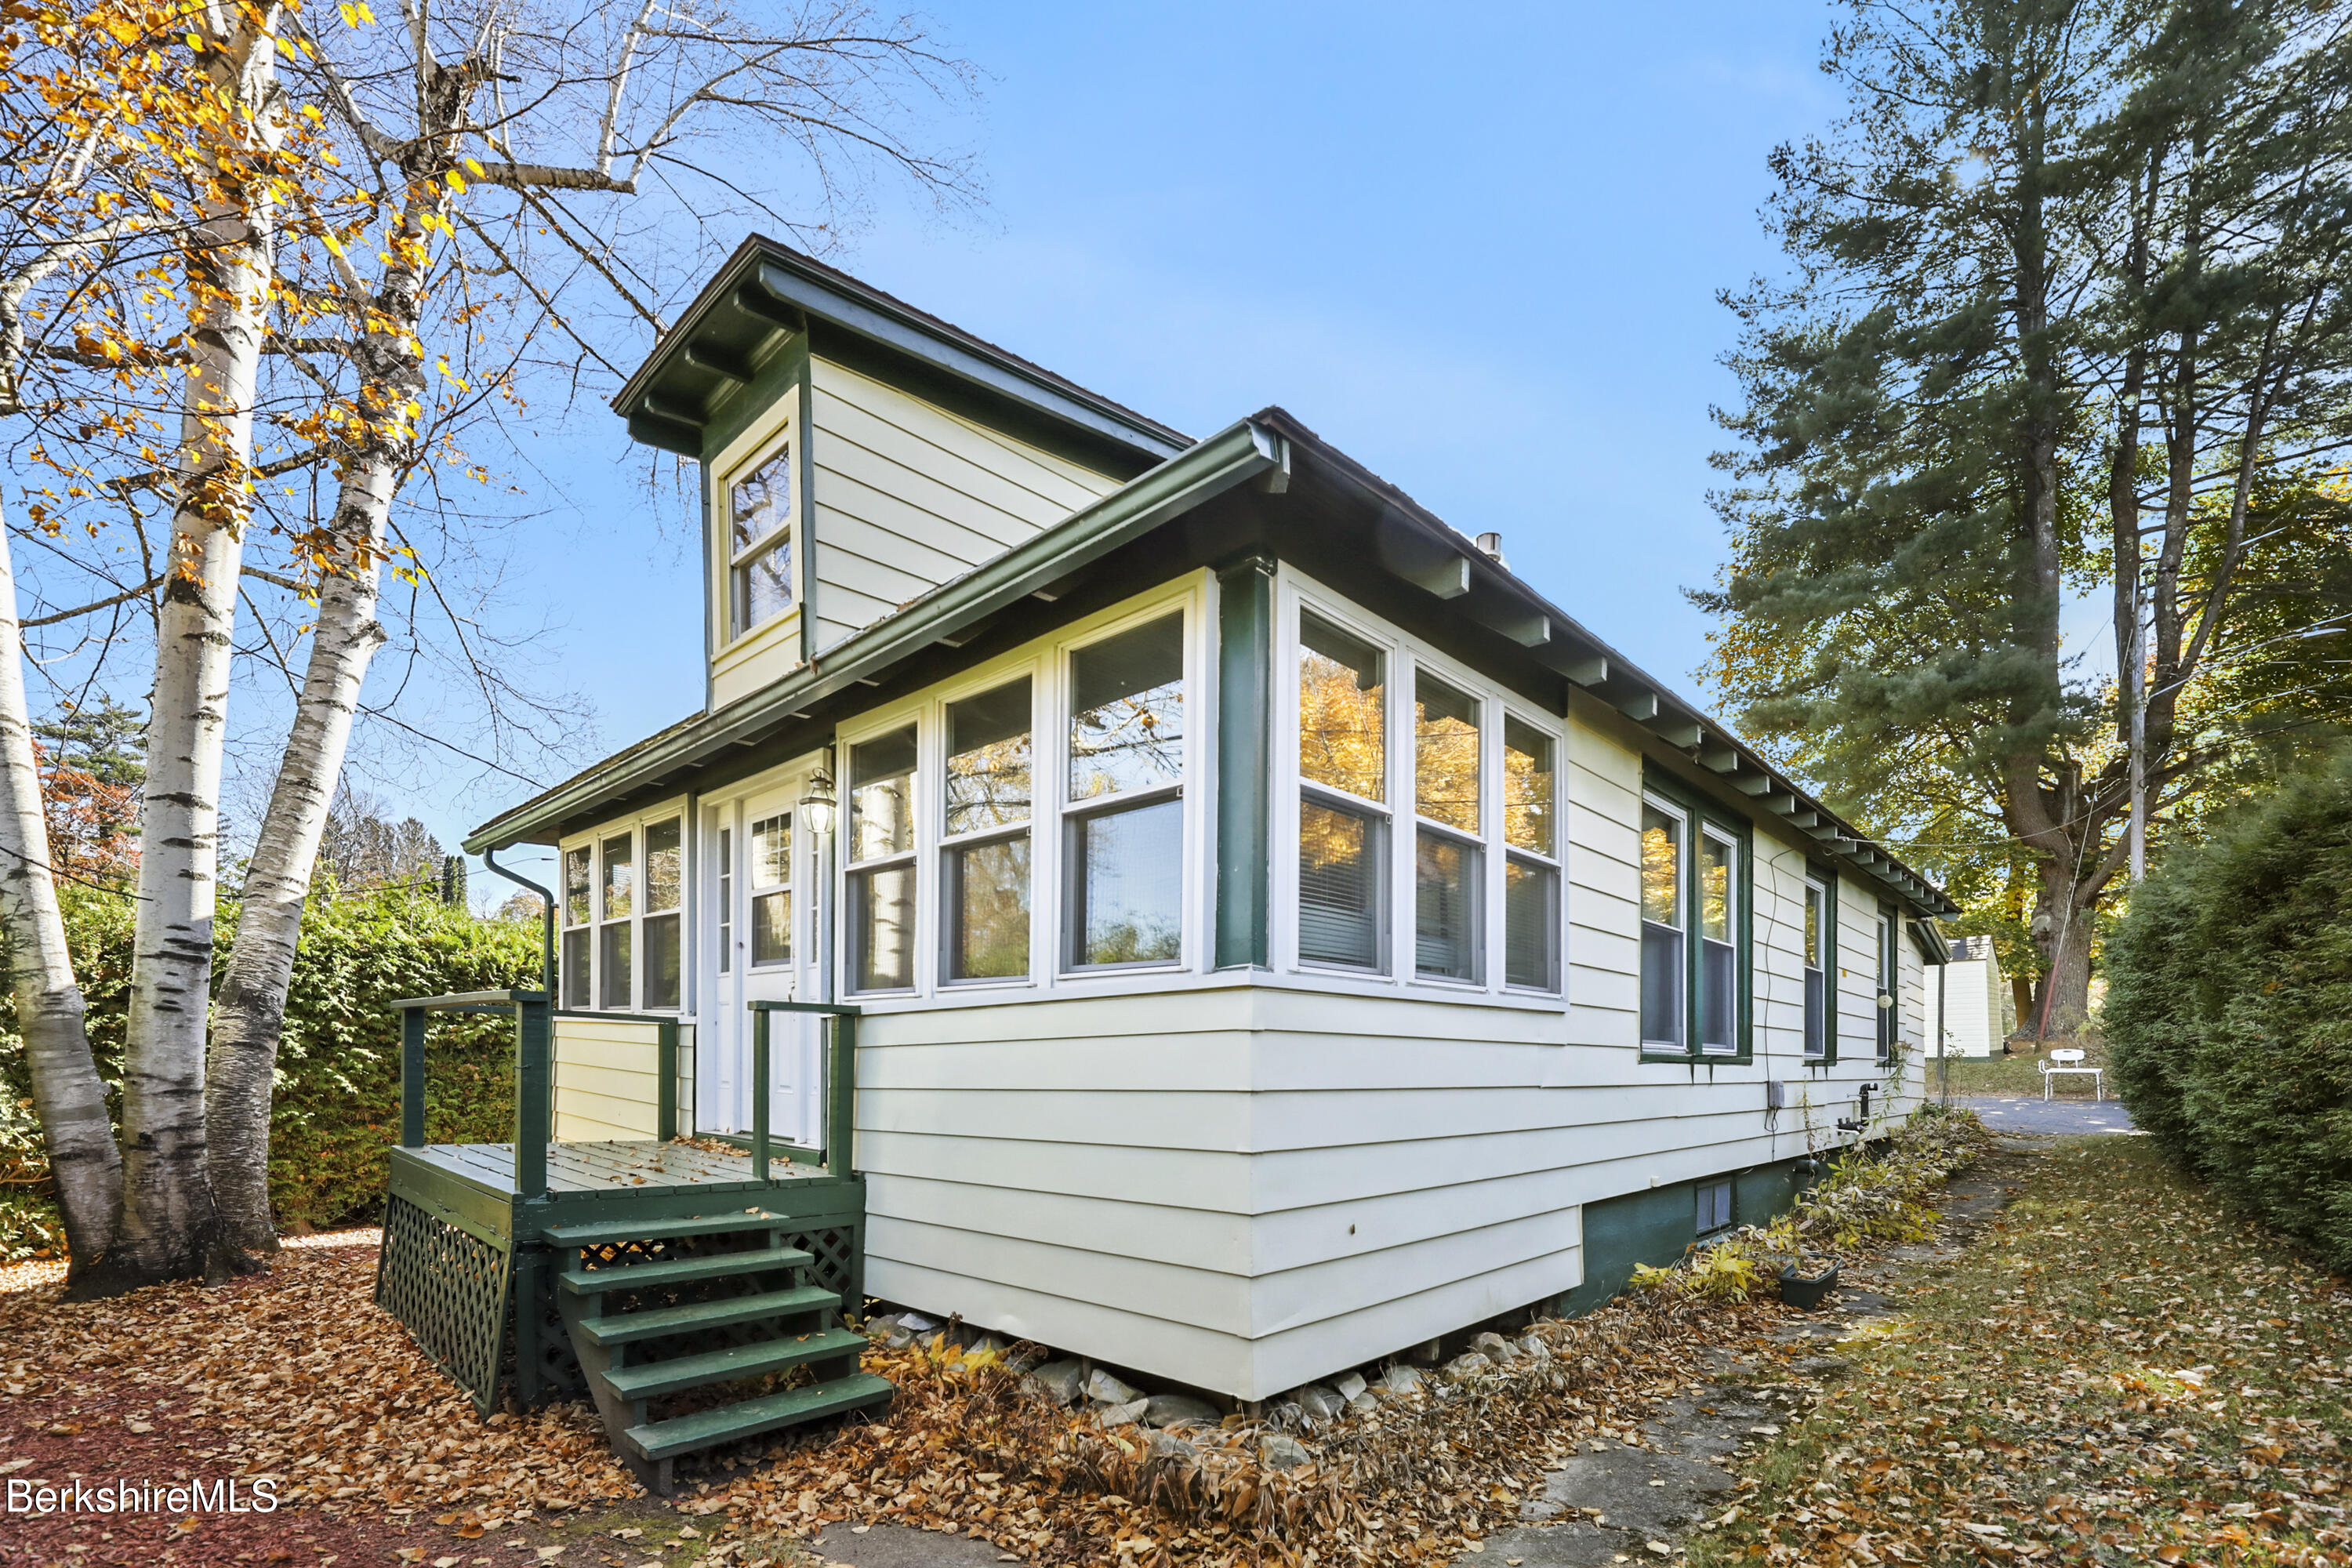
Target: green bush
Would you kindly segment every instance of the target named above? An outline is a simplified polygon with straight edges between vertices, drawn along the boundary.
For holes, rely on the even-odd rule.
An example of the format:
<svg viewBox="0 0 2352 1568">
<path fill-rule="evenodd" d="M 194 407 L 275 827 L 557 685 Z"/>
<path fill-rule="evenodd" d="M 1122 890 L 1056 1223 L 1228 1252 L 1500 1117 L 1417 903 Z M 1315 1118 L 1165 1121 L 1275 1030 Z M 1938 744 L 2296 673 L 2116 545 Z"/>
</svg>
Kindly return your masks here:
<svg viewBox="0 0 2352 1568">
<path fill-rule="evenodd" d="M 537 983 L 541 936 L 537 925 L 481 919 L 416 889 L 398 888 L 343 898 L 322 887 L 306 910 L 289 998 L 274 1099 L 270 1176 L 272 1200 L 281 1227 L 316 1227 L 371 1215 L 381 1203 L 398 1121 L 398 1022 L 384 1006 L 392 999 Z M 512 1022 L 492 1016 L 444 1016 L 428 1037 L 426 1135 L 433 1142 L 504 1142 L 511 1138 Z M 22 1039 L 16 1033 L 13 998 L 0 998 L 0 1261 L 48 1253 L 62 1242 L 47 1196 Z M 117 894 L 71 886 L 61 889 L 68 942 L 86 996 L 94 1054 L 117 1109 L 132 942 L 131 902 Z M 235 907 L 224 906 L 216 933 L 216 977 L 234 935 Z"/>
<path fill-rule="evenodd" d="M 2169 1157 L 2210 1181 L 2225 1197 L 2312 1247 L 2330 1268 L 2352 1270 L 2352 754 L 2224 817 L 2207 844 L 2175 852 L 2139 888 L 2109 950 L 2106 1026 L 2115 1079 L 2127 1107 Z"/>
</svg>

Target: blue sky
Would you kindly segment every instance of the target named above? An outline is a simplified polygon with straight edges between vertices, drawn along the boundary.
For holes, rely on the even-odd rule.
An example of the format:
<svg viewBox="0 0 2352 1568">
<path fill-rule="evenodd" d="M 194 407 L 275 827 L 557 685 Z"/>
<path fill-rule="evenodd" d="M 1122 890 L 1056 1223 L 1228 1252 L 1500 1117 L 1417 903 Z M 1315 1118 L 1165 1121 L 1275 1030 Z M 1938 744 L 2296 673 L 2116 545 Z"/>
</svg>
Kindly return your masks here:
<svg viewBox="0 0 2352 1568">
<path fill-rule="evenodd" d="M 939 130 L 979 152 L 989 201 L 952 224 L 885 198 L 866 228 L 830 259 L 893 293 L 1176 426 L 1200 435 L 1276 402 L 1465 531 L 1500 531 L 1513 567 L 1649 669 L 1694 691 L 1707 625 L 1679 590 L 1711 580 L 1723 554 L 1706 456 L 1720 441 L 1706 411 L 1734 391 L 1717 362 L 1735 330 L 1714 293 L 1777 260 L 1757 221 L 1771 145 L 1825 125 L 1837 104 L 1813 60 L 1832 11 L 1822 5 L 1487 6 L 1028 4 L 936 8 L 942 27 L 987 77 L 978 110 Z M 499 595 L 498 619 L 539 627 L 541 667 L 593 701 L 597 755 L 677 719 L 700 702 L 697 584 L 682 510 L 649 500 L 608 411 L 584 404 L 543 432 L 534 499 L 546 508 Z M 448 841 L 528 791 L 519 784 L 379 769 L 362 781 Z"/>
</svg>

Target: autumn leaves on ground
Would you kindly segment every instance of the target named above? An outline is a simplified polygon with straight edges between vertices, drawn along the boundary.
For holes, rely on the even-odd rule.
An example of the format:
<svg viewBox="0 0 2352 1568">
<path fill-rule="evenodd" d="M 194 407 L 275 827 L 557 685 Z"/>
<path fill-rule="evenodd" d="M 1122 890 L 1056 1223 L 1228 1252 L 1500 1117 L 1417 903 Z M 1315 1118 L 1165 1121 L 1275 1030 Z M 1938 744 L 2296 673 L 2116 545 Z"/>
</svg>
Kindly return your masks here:
<svg viewBox="0 0 2352 1568">
<path fill-rule="evenodd" d="M 637 1498 L 583 1405 L 482 1423 L 369 1301 L 373 1249 L 363 1245 L 292 1249 L 265 1276 L 209 1291 L 173 1286 L 73 1308 L 35 1270 L 0 1280 L 0 1468 L 8 1478 L 279 1476 L 291 1504 L 273 1514 L 133 1521 L 0 1519 L 0 1562 L 36 1563 L 586 1563 L 816 1562 L 797 1541 L 825 1521 L 914 1523 L 975 1535 L 1022 1559 L 1051 1563 L 1477 1562 L 1549 1461 L 1597 1433 L 1632 1439 L 1653 1400 L 1696 1383 L 1709 1346 L 1785 1364 L 1780 1307 L 1635 1301 L 1544 1331 L 1559 1352 L 1553 1375 L 1385 1415 L 1393 1440 L 1357 1433 L 1345 1458 L 1360 1479 L 1387 1470 L 1398 1484 L 1342 1488 L 1318 1468 L 1265 1473 L 1239 1433 L 1191 1435 L 1189 1452 L 1095 1428 L 1026 1398 L 1003 1370 L 916 1347 L 876 1358 L 905 1391 L 889 1421 L 709 1470 L 673 1508 Z M 1801 1420 L 1739 1458 L 1737 1504 L 1675 1549 L 1697 1568 L 1738 1564 L 2058 1563 L 2347 1563 L 2346 1379 L 2352 1374 L 2352 1295 L 2160 1167 L 2141 1139 L 2108 1137 L 1992 1155 L 2009 1205 L 1956 1257 L 1888 1266 L 1890 1304 L 1839 1350 L 1851 1365 Z"/>
</svg>

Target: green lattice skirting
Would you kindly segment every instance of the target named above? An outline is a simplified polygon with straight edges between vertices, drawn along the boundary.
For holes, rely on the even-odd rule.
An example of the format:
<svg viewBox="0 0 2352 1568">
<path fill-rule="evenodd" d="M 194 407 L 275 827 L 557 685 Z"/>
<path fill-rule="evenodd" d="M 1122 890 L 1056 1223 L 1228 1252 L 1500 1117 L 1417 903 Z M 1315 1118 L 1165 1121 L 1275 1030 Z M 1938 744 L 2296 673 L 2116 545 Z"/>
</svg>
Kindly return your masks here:
<svg viewBox="0 0 2352 1568">
<path fill-rule="evenodd" d="M 388 1202 L 375 1292 L 375 1303 L 405 1325 L 419 1346 L 469 1394 L 478 1413 L 486 1417 L 496 1408 L 505 1351 L 514 1271 L 509 1249 L 470 1234 L 395 1194 Z"/>
</svg>

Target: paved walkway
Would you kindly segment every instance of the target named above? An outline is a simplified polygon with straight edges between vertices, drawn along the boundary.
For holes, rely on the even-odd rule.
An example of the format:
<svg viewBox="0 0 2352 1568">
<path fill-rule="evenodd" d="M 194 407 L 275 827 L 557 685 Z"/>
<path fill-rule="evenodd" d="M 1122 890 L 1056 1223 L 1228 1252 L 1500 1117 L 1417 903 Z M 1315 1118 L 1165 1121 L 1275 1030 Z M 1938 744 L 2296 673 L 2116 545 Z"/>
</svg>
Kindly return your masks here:
<svg viewBox="0 0 2352 1568">
<path fill-rule="evenodd" d="M 1977 1111 L 1989 1127 L 1998 1131 L 2040 1134 L 2127 1133 L 2136 1131 L 2126 1110 L 2113 1098 L 2095 1103 L 2087 1094 L 2076 1094 L 2045 1102 L 2037 1097 L 1982 1096 L 1954 1096 L 1954 1104 Z"/>
</svg>

